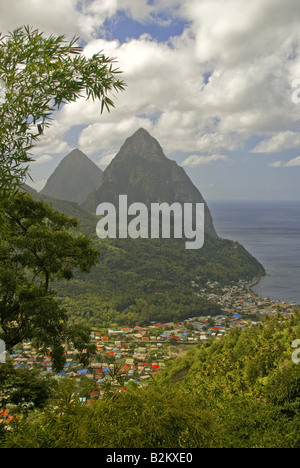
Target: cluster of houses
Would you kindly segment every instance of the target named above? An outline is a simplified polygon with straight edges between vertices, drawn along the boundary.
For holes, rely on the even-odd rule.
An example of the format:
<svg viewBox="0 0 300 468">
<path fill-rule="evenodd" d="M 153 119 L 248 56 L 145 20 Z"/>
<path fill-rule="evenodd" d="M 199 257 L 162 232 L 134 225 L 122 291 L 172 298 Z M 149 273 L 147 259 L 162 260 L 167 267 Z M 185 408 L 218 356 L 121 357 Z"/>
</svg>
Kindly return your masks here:
<svg viewBox="0 0 300 468">
<path fill-rule="evenodd" d="M 220 339 L 226 331 L 221 322 L 222 316 L 219 317 L 200 317 L 177 323 L 154 323 L 146 327 L 122 328 L 118 330 L 105 330 L 92 332 L 91 339 L 96 345 L 97 353 L 92 359 L 88 368 L 83 369 L 78 360 L 76 352 L 69 343 L 65 345 L 66 363 L 64 371 L 58 375 L 74 377 L 80 377 L 84 376 L 101 382 L 103 376 L 116 366 L 121 366 L 129 379 L 138 377 L 142 380 L 148 380 L 152 374 L 165 367 L 167 361 L 175 358 L 190 345 L 196 345 L 211 338 Z M 30 343 L 24 343 L 18 346 L 9 358 L 13 359 L 15 368 L 25 367 L 31 369 L 38 368 L 44 373 L 52 374 L 51 355 L 40 355 L 32 348 Z M 238 317 L 231 320 L 237 321 Z"/>
<path fill-rule="evenodd" d="M 65 344 L 66 362 L 64 370 L 59 375 L 67 377 L 86 378 L 93 380 L 100 386 L 109 379 L 113 370 L 117 368 L 121 371 L 125 382 L 135 381 L 138 385 L 150 379 L 152 375 L 165 367 L 167 361 L 174 359 L 188 350 L 190 346 L 195 346 L 213 339 L 220 340 L 231 327 L 243 327 L 250 324 L 256 324 L 260 315 L 278 313 L 278 305 L 287 316 L 293 310 L 293 304 L 280 303 L 257 297 L 243 282 L 238 286 L 227 287 L 222 289 L 221 294 L 216 283 L 209 283 L 202 293 L 222 305 L 222 315 L 214 317 L 206 316 L 194 317 L 179 323 L 152 323 L 146 327 L 136 326 L 132 328 L 124 327 L 117 330 L 108 329 L 99 331 L 92 331 L 91 338 L 97 349 L 97 353 L 91 360 L 88 367 L 84 368 L 79 363 L 77 353 L 69 344 Z M 53 375 L 51 355 L 42 356 L 33 350 L 29 342 L 18 346 L 10 357 L 13 361 L 15 368 L 25 367 L 31 369 L 38 369 L 46 375 Z"/>
<path fill-rule="evenodd" d="M 241 280 L 238 285 L 230 286 L 220 287 L 219 283 L 208 281 L 205 287 L 200 291 L 199 295 L 204 294 L 208 299 L 221 305 L 223 313 L 227 315 L 238 314 L 242 314 L 243 317 L 253 317 L 258 318 L 264 315 L 273 315 L 277 313 L 279 308 L 285 313 L 290 314 L 296 304 L 294 303 L 288 303 L 281 301 L 276 301 L 269 298 L 263 298 L 254 293 L 251 288 L 259 281 L 255 279 L 251 284 Z"/>
</svg>

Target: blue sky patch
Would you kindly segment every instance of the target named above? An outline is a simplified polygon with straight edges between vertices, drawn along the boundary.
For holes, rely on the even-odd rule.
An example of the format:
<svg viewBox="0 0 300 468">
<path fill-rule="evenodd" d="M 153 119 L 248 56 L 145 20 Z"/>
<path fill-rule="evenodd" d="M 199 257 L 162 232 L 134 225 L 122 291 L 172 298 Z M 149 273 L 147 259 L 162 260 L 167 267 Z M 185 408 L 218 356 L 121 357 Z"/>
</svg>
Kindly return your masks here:
<svg viewBox="0 0 300 468">
<path fill-rule="evenodd" d="M 112 18 L 107 19 L 104 23 L 104 29 L 106 33 L 106 39 L 109 40 L 117 39 L 122 43 L 130 39 L 137 39 L 144 34 L 149 34 L 151 37 L 159 42 L 167 42 L 171 37 L 180 36 L 188 24 L 188 22 L 177 19 L 171 22 L 166 20 L 161 15 L 154 23 L 154 20 L 146 23 L 142 23 L 128 17 L 125 12 L 120 12 Z"/>
</svg>

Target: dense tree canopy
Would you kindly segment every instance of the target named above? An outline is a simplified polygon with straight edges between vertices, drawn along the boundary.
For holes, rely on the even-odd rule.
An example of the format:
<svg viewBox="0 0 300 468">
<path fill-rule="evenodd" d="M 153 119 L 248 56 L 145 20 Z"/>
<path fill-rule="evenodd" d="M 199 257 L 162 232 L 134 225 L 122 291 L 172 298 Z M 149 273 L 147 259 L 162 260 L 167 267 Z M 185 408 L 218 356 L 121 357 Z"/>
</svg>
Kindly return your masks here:
<svg viewBox="0 0 300 468">
<path fill-rule="evenodd" d="M 62 343 L 64 339 L 76 339 L 79 351 L 88 348 L 89 334 L 85 328 L 67 327 L 67 318 L 66 311 L 59 305 L 51 288 L 51 282 L 56 278 L 72 279 L 75 270 L 88 273 L 97 262 L 100 254 L 99 250 L 92 247 L 89 239 L 77 231 L 77 221 L 54 211 L 47 205 L 41 202 L 35 202 L 28 194 L 19 194 L 6 202 L 5 213 L 8 230 L 4 239 L 0 239 L 0 337 L 5 343 L 8 350 L 17 344 L 25 340 L 32 340 L 37 348 L 51 351 L 55 367 L 61 368 L 64 362 Z M 77 335 L 85 338 L 80 341 Z"/>
<path fill-rule="evenodd" d="M 2 446 L 12 448 L 155 448 L 299 448 L 300 366 L 292 362 L 292 342 L 300 333 L 298 310 L 290 319 L 280 315 L 268 317 L 256 326 L 234 329 L 219 341 L 199 345 L 184 356 L 173 361 L 146 386 L 141 388 L 133 382 L 127 385 L 124 392 L 117 387 L 112 397 L 110 387 L 108 397 L 87 404 L 80 402 L 77 396 L 81 389 L 76 387 L 75 382 L 63 379 L 43 410 L 38 411 L 28 418 L 16 420 L 11 429 L 2 439 Z"/>
<path fill-rule="evenodd" d="M 61 282 L 54 284 L 57 292 L 72 319 L 83 319 L 94 327 L 109 326 L 110 322 L 124 325 L 149 324 L 150 321 L 177 321 L 202 315 L 217 315 L 221 313 L 220 306 L 208 299 L 200 293 L 207 281 L 218 281 L 220 285 L 228 285 L 243 280 L 251 281 L 255 276 L 264 275 L 264 270 L 260 263 L 249 254 L 241 245 L 234 242 L 207 236 L 204 247 L 198 251 L 186 251 L 183 239 L 171 239 L 115 239 L 95 240 L 101 251 L 101 261 L 91 272 L 88 278 L 78 273 L 71 282 Z M 192 286 L 192 281 L 196 282 L 198 286 Z"/>
</svg>

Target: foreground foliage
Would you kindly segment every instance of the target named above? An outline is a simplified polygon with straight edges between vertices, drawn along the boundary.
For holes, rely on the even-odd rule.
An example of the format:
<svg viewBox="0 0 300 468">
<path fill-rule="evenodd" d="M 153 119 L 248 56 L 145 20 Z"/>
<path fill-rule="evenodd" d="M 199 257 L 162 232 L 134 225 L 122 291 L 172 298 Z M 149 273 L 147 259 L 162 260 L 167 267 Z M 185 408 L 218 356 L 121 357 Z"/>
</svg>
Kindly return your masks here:
<svg viewBox="0 0 300 468">
<path fill-rule="evenodd" d="M 105 107 L 108 111 L 114 105 L 109 93 L 124 90 L 125 84 L 122 80 L 118 79 L 119 71 L 114 66 L 114 60 L 100 52 L 88 59 L 82 55 L 83 48 L 77 45 L 78 38 L 73 38 L 69 43 L 64 36 L 45 36 L 42 32 L 26 27 L 21 27 L 4 36 L 0 35 L 0 221 L 4 224 L 2 205 L 24 181 L 25 177 L 28 173 L 28 165 L 32 159 L 30 151 L 46 127 L 50 126 L 53 114 L 63 104 L 73 102 L 82 97 L 100 101 L 101 113 Z"/>
<path fill-rule="evenodd" d="M 102 399 L 88 404 L 81 403 L 79 397 L 80 390 L 73 381 L 61 380 L 46 407 L 28 416 L 13 421 L 10 431 L 2 435 L 2 448 L 32 447 L 37 448 L 207 448 L 215 447 L 238 448 L 300 448 L 300 438 L 298 431 L 300 420 L 300 366 L 292 362 L 292 341 L 300 335 L 299 311 L 295 310 L 294 316 L 288 320 L 281 316 L 269 318 L 256 326 L 242 330 L 234 329 L 220 341 L 200 346 L 182 358 L 174 361 L 145 388 L 139 388 L 134 384 L 129 384 L 124 392 L 117 389 L 113 395 L 109 394 Z"/>
<path fill-rule="evenodd" d="M 32 341 L 34 347 L 42 353 L 51 353 L 55 370 L 63 368 L 65 361 L 63 343 L 67 339 L 73 342 L 83 361 L 89 357 L 89 353 L 94 351 L 94 347 L 89 345 L 90 335 L 88 327 L 69 325 L 66 311 L 58 304 L 52 286 L 53 279 L 62 278 L 69 280 L 73 277 L 75 269 L 87 274 L 99 259 L 100 252 L 91 246 L 91 241 L 77 230 L 77 220 L 56 212 L 49 206 L 41 202 L 36 202 L 27 194 L 19 194 L 5 202 L 5 215 L 7 230 L 5 237 L 0 238 L 0 339 L 4 341 L 7 350 L 11 350 L 14 346 L 25 341 Z"/>
</svg>

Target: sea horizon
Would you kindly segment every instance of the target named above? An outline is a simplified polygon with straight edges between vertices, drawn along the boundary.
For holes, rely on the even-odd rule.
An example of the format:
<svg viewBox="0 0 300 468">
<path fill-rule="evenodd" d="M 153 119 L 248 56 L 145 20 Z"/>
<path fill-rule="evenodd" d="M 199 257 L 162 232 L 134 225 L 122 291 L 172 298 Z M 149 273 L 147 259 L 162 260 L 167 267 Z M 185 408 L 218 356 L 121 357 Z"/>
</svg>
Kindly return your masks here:
<svg viewBox="0 0 300 468">
<path fill-rule="evenodd" d="M 242 244 L 264 267 L 266 271 L 266 275 L 253 289 L 259 296 L 285 302 L 294 302 L 300 305 L 300 245 L 299 241 L 300 227 L 300 200 L 213 200 L 209 204 L 216 230 L 220 237 L 236 241 Z"/>
</svg>

